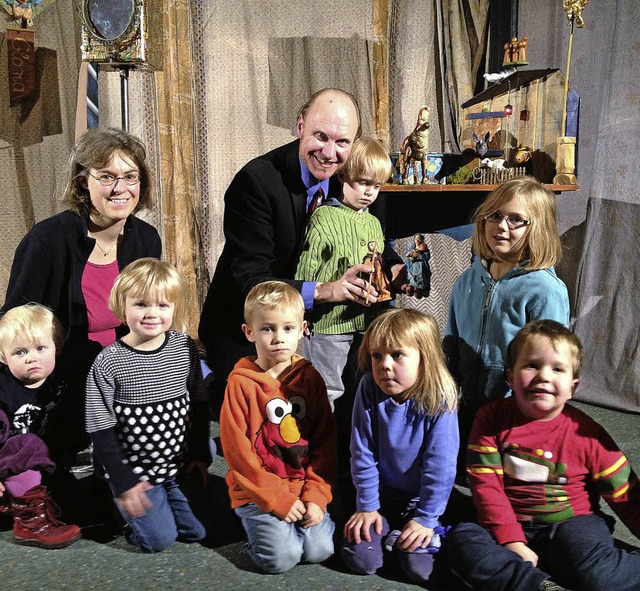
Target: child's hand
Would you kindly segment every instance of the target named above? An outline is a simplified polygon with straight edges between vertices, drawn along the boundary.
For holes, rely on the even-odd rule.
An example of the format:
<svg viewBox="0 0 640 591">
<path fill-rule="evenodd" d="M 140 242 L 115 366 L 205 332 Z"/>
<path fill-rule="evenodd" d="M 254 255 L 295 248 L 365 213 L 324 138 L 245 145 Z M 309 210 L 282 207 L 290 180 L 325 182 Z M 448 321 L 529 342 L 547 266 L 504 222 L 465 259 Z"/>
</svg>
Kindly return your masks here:
<svg viewBox="0 0 640 591">
<path fill-rule="evenodd" d="M 194 469 L 200 474 L 202 481 L 202 485 L 206 486 L 209 478 L 208 467 L 206 463 L 201 461 L 190 461 L 185 468 L 185 473 L 191 473 Z"/>
<path fill-rule="evenodd" d="M 5 492 L 5 487 L 1 481 L 0 484 L 0 497 L 3 496 L 4 490 Z"/>
<path fill-rule="evenodd" d="M 532 550 L 526 544 L 522 542 L 512 542 L 510 543 L 504 544 L 505 547 L 517 554 L 521 557 L 526 561 L 530 562 L 536 568 L 538 561 L 538 555 Z"/>
<path fill-rule="evenodd" d="M 399 550 L 411 552 L 415 550 L 419 547 L 426 548 L 430 542 L 433 536 L 434 528 L 429 528 L 421 525 L 416 521 L 412 519 L 406 523 L 401 533 L 396 542 L 396 546 Z"/>
<path fill-rule="evenodd" d="M 145 492 L 154 487 L 148 482 L 144 481 L 137 484 L 120 495 L 115 500 L 118 507 L 132 517 L 142 517 L 152 505 Z"/>
<path fill-rule="evenodd" d="M 344 535 L 350 543 L 359 544 L 363 539 L 369 543 L 371 540 L 370 529 L 373 524 L 375 531 L 379 536 L 382 532 L 382 517 L 378 511 L 370 512 L 357 512 L 352 515 L 345 525 L 344 530 Z"/>
<path fill-rule="evenodd" d="M 299 499 L 297 499 L 287 514 L 284 519 L 288 523 L 293 523 L 301 520 L 306 512 L 306 508 L 303 502 Z"/>
<path fill-rule="evenodd" d="M 306 510 L 305 514 L 301 521 L 303 528 L 308 528 L 317 525 L 323 521 L 324 515 L 324 511 L 316 504 L 310 501 L 305 503 L 304 503 Z"/>
</svg>

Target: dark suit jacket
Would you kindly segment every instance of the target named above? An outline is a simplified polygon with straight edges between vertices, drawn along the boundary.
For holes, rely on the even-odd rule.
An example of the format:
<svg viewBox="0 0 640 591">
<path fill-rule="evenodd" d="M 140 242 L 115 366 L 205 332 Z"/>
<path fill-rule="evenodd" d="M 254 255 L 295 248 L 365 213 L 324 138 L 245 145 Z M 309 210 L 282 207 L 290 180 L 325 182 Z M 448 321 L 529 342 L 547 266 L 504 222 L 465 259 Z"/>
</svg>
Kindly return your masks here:
<svg viewBox="0 0 640 591">
<path fill-rule="evenodd" d="M 296 140 L 249 161 L 236 175 L 225 193 L 224 231 L 225 245 L 217 265 L 202 311 L 199 327 L 199 337 L 207 348 L 209 363 L 216 379 L 225 380 L 239 357 L 255 354 L 255 350 L 242 333 L 244 299 L 253 286 L 264 281 L 277 279 L 287 282 L 300 291 L 303 282 L 293 280 L 305 232 L 307 190 L 302 181 L 298 151 L 300 141 Z M 330 181 L 329 196 L 338 197 L 342 194 L 340 183 L 335 176 Z"/>
</svg>

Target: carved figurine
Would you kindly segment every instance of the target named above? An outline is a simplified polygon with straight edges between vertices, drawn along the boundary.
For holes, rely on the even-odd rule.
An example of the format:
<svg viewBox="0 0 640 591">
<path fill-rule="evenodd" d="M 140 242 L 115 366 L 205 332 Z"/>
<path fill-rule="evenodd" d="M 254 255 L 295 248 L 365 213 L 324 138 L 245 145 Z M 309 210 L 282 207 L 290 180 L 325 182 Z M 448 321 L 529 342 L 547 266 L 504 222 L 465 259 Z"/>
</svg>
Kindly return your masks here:
<svg viewBox="0 0 640 591">
<path fill-rule="evenodd" d="M 423 106 L 419 112 L 416 125 L 414 129 L 403 141 L 400 149 L 399 164 L 401 175 L 401 184 L 408 184 L 408 176 L 410 164 L 413 163 L 414 176 L 415 184 L 418 184 L 418 168 L 417 164 L 420 163 L 421 175 L 421 181 L 423 185 L 429 182 L 427 176 L 429 133 L 429 107 Z"/>
<path fill-rule="evenodd" d="M 364 257 L 362 262 L 371 265 L 372 269 L 368 281 L 370 286 L 378 292 L 377 302 L 386 301 L 392 299 L 390 288 L 391 284 L 384 271 L 382 257 L 381 253 L 377 249 L 377 244 L 375 240 L 368 243 L 368 252 Z"/>
<path fill-rule="evenodd" d="M 524 36 L 520 41 L 515 37 L 512 38 L 511 42 L 505 43 L 504 47 L 503 66 L 518 65 L 528 65 L 527 58 L 528 37 Z"/>
<path fill-rule="evenodd" d="M 513 37 L 511 40 L 510 45 L 510 60 L 513 64 L 514 63 L 518 61 L 518 41 L 517 37 Z"/>
<path fill-rule="evenodd" d="M 33 27 L 33 8 L 30 0 L 14 0 L 12 11 L 17 23 L 20 28 L 29 28 Z"/>
<path fill-rule="evenodd" d="M 414 243 L 406 255 L 406 261 L 408 281 L 408 285 L 404 287 L 404 292 L 410 296 L 414 295 L 418 297 L 428 297 L 430 292 L 430 285 L 431 271 L 429 263 L 430 259 L 430 251 L 425 242 L 424 234 L 418 233 L 414 235 Z"/>
<path fill-rule="evenodd" d="M 518 57 L 517 62 L 527 62 L 528 37 L 524 36 L 521 41 L 518 42 Z"/>
<path fill-rule="evenodd" d="M 514 150 L 513 159 L 516 165 L 523 165 L 530 160 L 532 156 L 530 148 L 520 145 Z"/>
<path fill-rule="evenodd" d="M 505 79 L 517 71 L 515 68 L 506 68 L 496 73 L 486 73 L 482 76 L 490 83 L 494 83 L 499 82 Z"/>
<path fill-rule="evenodd" d="M 490 140 L 490 133 L 488 130 L 485 135 L 481 139 L 474 131 L 473 136 L 473 140 L 475 143 L 475 150 L 477 155 L 481 158 L 488 152 L 488 144 Z"/>
<path fill-rule="evenodd" d="M 512 63 L 512 59 L 511 52 L 512 54 L 511 44 L 508 42 L 504 44 L 504 50 L 503 65 L 509 64 Z"/>
<path fill-rule="evenodd" d="M 563 0 L 563 9 L 567 15 L 567 18 L 570 25 L 573 20 L 578 28 L 582 28 L 586 26 L 582 17 L 582 11 L 588 2 L 588 0 Z"/>
</svg>

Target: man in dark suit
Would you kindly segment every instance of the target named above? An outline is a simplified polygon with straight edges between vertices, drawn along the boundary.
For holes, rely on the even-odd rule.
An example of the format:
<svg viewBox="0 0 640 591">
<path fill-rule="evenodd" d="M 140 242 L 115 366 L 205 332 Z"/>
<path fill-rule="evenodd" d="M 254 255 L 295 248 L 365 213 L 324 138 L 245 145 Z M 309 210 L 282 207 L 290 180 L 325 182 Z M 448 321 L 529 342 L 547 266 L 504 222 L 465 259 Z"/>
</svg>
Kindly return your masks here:
<svg viewBox="0 0 640 591">
<path fill-rule="evenodd" d="M 221 404 L 226 378 L 239 358 L 256 353 L 253 345 L 247 341 L 241 329 L 244 299 L 253 285 L 268 280 L 279 279 L 292 285 L 302 293 L 307 309 L 311 309 L 314 303 L 346 301 L 375 302 L 375 296 L 368 296 L 364 281 L 358 274 L 370 272 L 369 265 L 360 264 L 350 268 L 339 281 L 323 283 L 304 283 L 293 279 L 304 234 L 308 212 L 319 195 L 340 197 L 341 191 L 335 173 L 348 156 L 354 141 L 360 134 L 360 119 L 358 105 L 351 95 L 339 89 L 323 89 L 312 96 L 299 112 L 296 127 L 297 140 L 273 150 L 248 162 L 235 176 L 225 194 L 224 230 L 225 246 L 219 259 L 202 311 L 199 328 L 199 337 L 206 347 L 208 360 L 214 376 L 214 407 Z M 395 275 L 405 268 L 398 258 L 390 271 Z"/>
</svg>

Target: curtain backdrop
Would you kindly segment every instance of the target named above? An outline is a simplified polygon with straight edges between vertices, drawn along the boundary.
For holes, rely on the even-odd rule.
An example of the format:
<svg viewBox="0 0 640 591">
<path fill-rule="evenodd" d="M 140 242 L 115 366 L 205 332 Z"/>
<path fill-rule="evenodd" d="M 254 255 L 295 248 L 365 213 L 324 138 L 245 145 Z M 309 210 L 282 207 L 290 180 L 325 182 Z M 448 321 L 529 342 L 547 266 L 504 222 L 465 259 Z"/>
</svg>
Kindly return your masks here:
<svg viewBox="0 0 640 591">
<path fill-rule="evenodd" d="M 187 287 L 187 306 L 190 331 L 195 337 L 199 320 L 199 312 L 208 283 L 208 275 L 203 263 L 201 238 L 202 198 L 196 186 L 194 131 L 193 72 L 190 2 L 186 0 L 165 0 L 164 13 L 164 66 L 162 71 L 155 74 L 157 100 L 161 183 L 161 200 L 164 258 L 176 266 Z"/>
<path fill-rule="evenodd" d="M 579 182 L 586 177 L 590 179 L 586 219 L 582 225 L 583 244 L 576 272 L 575 294 L 575 331 L 585 345 L 585 357 L 582 383 L 575 398 L 611 407 L 640 411 L 640 299 L 637 294 L 640 283 L 640 193 L 638 182 L 640 167 L 634 154 L 640 137 L 640 36 L 636 20 L 628 16 L 638 13 L 637 3 L 632 0 L 607 0 L 604 4 L 592 3 L 586 6 L 583 15 L 589 30 L 574 30 L 574 44 L 580 43 L 572 61 L 571 78 L 586 75 L 583 85 L 598 85 L 601 101 L 591 105 L 592 116 L 581 127 L 581 142 L 593 144 L 593 167 L 584 167 L 580 159 Z"/>
<path fill-rule="evenodd" d="M 202 0 L 192 3 L 195 39 L 202 52 L 200 66 L 196 73 L 196 96 L 202 99 L 201 110 L 204 123 L 199 130 L 203 139 L 198 145 L 207 215 L 203 237 L 208 270 L 212 273 L 224 242 L 222 230 L 223 195 L 233 176 L 249 159 L 292 140 L 297 110 L 312 92 L 326 86 L 340 86 L 355 93 L 368 117 L 363 127 L 366 133 L 371 133 L 371 83 L 373 32 L 373 0 L 356 0 L 341 4 L 339 9 L 328 3 L 262 2 L 246 0 Z"/>
<path fill-rule="evenodd" d="M 486 48 L 489 0 L 435 0 L 431 2 L 420 0 L 391 0 L 389 38 L 389 106 L 392 151 L 397 151 L 406 135 L 413 130 L 420 108 L 424 105 L 429 106 L 431 120 L 429 148 L 430 152 L 458 152 L 462 113 L 459 105 L 475 95 L 475 82 Z"/>
<path fill-rule="evenodd" d="M 157 172 L 158 207 L 144 215 L 165 235 L 165 245 L 184 268 L 194 297 L 206 279 L 197 253 L 204 252 L 207 273 L 213 270 L 225 239 L 222 234 L 223 194 L 233 175 L 250 158 L 291 140 L 300 95 L 275 97 L 277 82 L 274 48 L 289 43 L 296 78 L 289 88 L 311 92 L 318 86 L 346 84 L 342 75 L 355 76 L 350 83 L 370 114 L 383 98 L 384 82 L 370 82 L 380 56 L 380 36 L 385 27 L 377 17 L 384 0 L 358 0 L 336 7 L 288 1 L 269 3 L 252 0 L 199 1 L 167 0 L 165 42 L 174 59 L 161 75 L 132 71 L 130 82 L 131 131 L 146 141 L 152 168 Z M 581 99 L 577 168 L 580 190 L 557 197 L 565 258 L 558 271 L 569 287 L 575 330 L 585 343 L 586 357 L 577 398 L 616 408 L 640 411 L 638 352 L 640 317 L 638 310 L 639 215 L 638 162 L 634 156 L 640 125 L 640 44 L 636 0 L 603 0 L 586 4 L 583 14 L 588 29 L 575 29 L 570 83 Z M 0 213 L 5 238 L 0 242 L 0 292 L 4 294 L 15 247 L 31 225 L 60 209 L 54 198 L 74 137 L 77 84 L 80 65 L 78 13 L 72 3 L 57 2 L 35 19 L 40 91 L 32 101 L 12 107 L 8 105 L 6 36 L 0 31 L 0 138 Z M 458 105 L 471 96 L 485 34 L 486 1 L 464 0 L 389 0 L 388 30 L 390 150 L 413 128 L 420 105 L 432 106 L 431 151 L 453 151 L 457 145 Z M 560 0 L 520 1 L 518 34 L 529 36 L 528 68 L 565 68 L 568 28 Z M 100 72 L 100 125 L 120 125 L 120 88 L 118 72 Z M 273 105 L 287 109 L 276 124 L 271 118 Z M 162 141 L 158 121 L 173 136 L 171 142 Z M 187 6 L 192 11 L 193 35 L 185 24 Z M 313 54 L 333 67 L 318 62 L 299 68 Z M 379 115 L 371 118 L 373 129 L 381 131 Z M 195 50 L 189 58 L 185 53 L 187 39 Z"/>
<path fill-rule="evenodd" d="M 79 49 L 80 40 L 78 14 L 73 2 L 55 2 L 35 18 L 37 88 L 34 96 L 12 107 L 9 103 L 6 26 L 10 24 L 8 14 L 0 8 L 0 101 L 0 218 L 2 226 L 2 239 L 0 243 L 0 301 L 3 301 L 16 246 L 33 224 L 57 212 L 61 208 L 55 198 L 74 138 L 77 85 L 80 60 Z"/>
<path fill-rule="evenodd" d="M 640 412 L 640 322 L 638 290 L 640 275 L 640 191 L 638 183 L 640 168 L 635 154 L 640 128 L 640 65 L 639 59 L 640 35 L 637 25 L 638 6 L 634 0 L 603 0 L 586 4 L 582 14 L 587 28 L 574 28 L 570 76 L 570 84 L 580 97 L 577 166 L 579 191 L 558 195 L 558 202 L 564 257 L 557 271 L 569 288 L 574 330 L 584 344 L 585 354 L 580 385 L 576 393 L 576 399 L 614 408 Z M 535 3 L 520 2 L 519 33 L 529 37 L 529 68 L 559 67 L 565 73 L 570 29 L 560 1 L 543 0 Z"/>
</svg>

